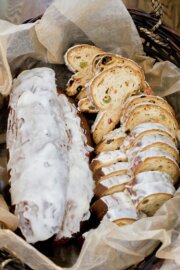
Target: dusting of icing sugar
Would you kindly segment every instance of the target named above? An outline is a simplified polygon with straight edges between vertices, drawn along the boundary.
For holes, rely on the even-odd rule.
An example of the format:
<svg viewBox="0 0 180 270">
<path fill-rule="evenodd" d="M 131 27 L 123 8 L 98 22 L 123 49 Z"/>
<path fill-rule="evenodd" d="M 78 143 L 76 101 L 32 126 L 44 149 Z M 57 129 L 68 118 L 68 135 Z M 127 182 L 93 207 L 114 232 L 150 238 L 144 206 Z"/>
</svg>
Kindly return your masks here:
<svg viewBox="0 0 180 270">
<path fill-rule="evenodd" d="M 45 240 L 58 232 L 59 227 L 63 220 L 68 182 L 68 138 L 64 121 L 63 120 L 63 112 L 58 102 L 57 97 L 54 71 L 48 68 L 38 68 L 23 72 L 14 80 L 12 92 L 10 99 L 10 112 L 8 121 L 7 140 L 7 146 L 10 158 L 8 164 L 8 168 L 10 171 L 11 194 L 12 204 L 15 205 L 15 213 L 19 219 L 19 226 L 27 241 L 32 243 Z"/>
<path fill-rule="evenodd" d="M 104 175 L 107 175 L 117 171 L 124 170 L 129 170 L 129 163 L 127 162 L 119 162 L 117 163 L 107 167 L 104 167 L 101 169 Z"/>
<path fill-rule="evenodd" d="M 98 161 L 103 163 L 103 162 L 107 163 L 115 161 L 127 161 L 127 155 L 123 152 L 119 150 L 113 150 L 115 151 L 110 151 L 102 152 L 94 159 L 92 160 L 94 161 Z"/>
<path fill-rule="evenodd" d="M 63 237 L 71 237 L 73 233 L 76 233 L 80 231 L 80 222 L 89 218 L 90 214 L 89 212 L 90 202 L 93 196 L 94 180 L 93 182 L 92 174 L 89 167 L 89 160 L 88 155 L 93 149 L 87 145 L 87 139 L 83 132 L 81 126 L 80 119 L 77 115 L 77 110 L 74 105 L 70 104 L 67 99 L 64 95 L 60 95 L 58 98 L 60 106 L 64 108 L 64 118 L 66 123 L 66 127 L 69 132 L 69 145 L 68 149 L 69 171 L 68 173 L 69 183 L 67 191 L 67 203 L 66 212 L 64 218 L 63 225 L 60 230 L 56 238 L 59 239 Z"/>
<path fill-rule="evenodd" d="M 174 139 L 174 137 L 172 133 L 164 126 L 162 124 L 156 123 L 144 123 L 135 127 L 131 132 L 129 136 L 127 136 L 123 142 L 122 147 L 121 145 L 122 150 L 123 150 L 131 145 L 136 138 L 142 134 L 149 131 L 149 134 L 157 132 L 158 135 L 158 132 L 161 132 L 168 135 L 170 137 Z"/>
<path fill-rule="evenodd" d="M 175 192 L 175 189 L 172 183 L 172 179 L 167 174 L 156 171 L 153 172 L 151 171 L 148 172 L 144 172 L 136 175 L 135 180 L 135 184 L 131 186 L 134 195 L 130 196 L 135 202 L 136 207 L 144 198 L 150 195 L 161 193 L 171 194 L 172 196 Z"/>
<path fill-rule="evenodd" d="M 116 128 L 118 129 L 114 129 L 114 130 L 109 132 L 109 133 L 104 136 L 103 135 L 103 140 L 107 140 L 119 138 L 128 136 L 124 133 L 123 133 L 121 128 Z"/>
<path fill-rule="evenodd" d="M 112 177 L 108 179 L 106 179 L 102 181 L 101 182 L 100 184 L 105 187 L 110 188 L 114 187 L 115 186 L 127 183 L 131 180 L 130 176 L 129 176 L 125 174 L 126 175 L 120 175 Z"/>
</svg>

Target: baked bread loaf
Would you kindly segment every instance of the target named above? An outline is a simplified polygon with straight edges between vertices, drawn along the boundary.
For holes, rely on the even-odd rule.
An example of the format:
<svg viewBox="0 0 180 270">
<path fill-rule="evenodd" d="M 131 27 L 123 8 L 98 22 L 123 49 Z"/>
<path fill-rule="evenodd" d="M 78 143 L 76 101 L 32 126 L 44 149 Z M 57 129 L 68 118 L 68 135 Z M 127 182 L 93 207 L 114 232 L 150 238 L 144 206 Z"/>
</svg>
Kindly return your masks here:
<svg viewBox="0 0 180 270">
<path fill-rule="evenodd" d="M 90 100 L 86 97 L 81 99 L 80 99 L 78 103 L 78 109 L 83 112 L 90 113 L 98 113 L 99 111 Z"/>
<path fill-rule="evenodd" d="M 163 135 L 155 134 L 151 134 L 149 135 L 145 135 L 139 139 L 133 147 L 128 150 L 126 152 L 129 158 L 129 160 L 136 156 L 139 152 L 145 151 L 154 147 L 160 149 L 164 150 L 166 152 L 175 159 L 178 164 L 180 159 L 179 154 L 179 152 L 174 143 L 165 136 Z"/>
<path fill-rule="evenodd" d="M 89 92 L 92 100 L 96 107 L 101 110 L 107 110 L 118 109 L 120 111 L 124 101 L 131 95 L 134 94 L 141 88 L 143 80 L 143 75 L 130 66 L 114 66 L 102 72 L 93 79 L 89 87 Z"/>
<path fill-rule="evenodd" d="M 156 123 L 142 123 L 144 124 L 140 124 L 133 129 L 130 133 L 124 140 L 121 146 L 121 148 L 123 151 L 127 151 L 129 148 L 134 147 L 134 146 L 142 137 L 146 135 L 157 134 L 165 136 L 171 141 L 175 144 L 177 143 L 175 138 L 171 132 L 164 126 L 162 124 Z"/>
<path fill-rule="evenodd" d="M 121 118 L 121 122 L 123 122 L 126 115 L 129 109 L 131 109 L 137 104 L 144 103 L 142 102 L 149 103 L 150 103 L 158 105 L 165 109 L 174 115 L 175 115 L 175 113 L 171 106 L 168 104 L 166 100 L 158 96 L 151 95 L 147 95 L 143 94 L 144 95 L 138 95 L 129 97 L 124 104 L 122 110 Z"/>
<path fill-rule="evenodd" d="M 100 220 L 104 217 L 106 219 L 108 219 L 114 222 L 120 226 L 123 225 L 129 224 L 135 221 L 139 218 L 138 212 L 135 207 L 129 195 L 123 192 L 118 192 L 111 195 L 105 196 L 98 200 L 91 206 L 91 210 L 96 213 L 96 214 Z"/>
<path fill-rule="evenodd" d="M 8 168 L 10 172 L 11 194 L 12 203 L 15 207 L 15 213 L 19 220 L 19 226 L 23 234 L 28 242 L 32 243 L 45 240 L 58 233 L 57 238 L 70 237 L 75 233 L 79 232 L 81 221 L 89 219 L 89 210 L 90 202 L 93 196 L 93 192 L 94 184 L 89 166 L 89 153 L 93 149 L 87 145 L 87 140 L 81 127 L 81 122 L 74 105 L 69 102 L 65 95 L 60 94 L 59 97 L 56 89 L 54 71 L 48 68 L 38 68 L 22 72 L 14 82 L 12 93 L 10 99 L 10 112 L 8 120 L 7 141 L 7 147 L 9 151 L 9 157 Z"/>
<path fill-rule="evenodd" d="M 148 216 L 152 216 L 160 207 L 164 202 L 173 197 L 174 192 L 175 194 L 175 189 L 172 183 L 172 180 L 170 176 L 165 173 L 163 173 L 159 171 L 146 171 L 148 172 L 143 172 L 136 175 L 131 186 L 128 187 L 128 191 L 132 194 L 131 198 L 132 198 L 138 210 L 142 211 L 148 215 Z"/>
<path fill-rule="evenodd" d="M 69 70 L 73 72 L 84 71 L 90 64 L 95 55 L 100 53 L 103 52 L 101 49 L 91 45 L 85 44 L 78 44 L 80 45 L 76 45 L 68 49 L 64 57 L 65 63 L 69 69 Z"/>
<path fill-rule="evenodd" d="M 127 136 L 126 134 L 122 132 L 121 128 L 116 128 L 118 129 L 115 129 L 104 136 L 103 137 L 101 142 L 97 144 L 95 148 L 96 154 L 99 154 L 100 152 L 109 151 L 120 149 L 120 148 L 124 141 Z"/>
<path fill-rule="evenodd" d="M 123 152 L 119 150 L 116 150 L 112 151 L 102 152 L 92 160 L 90 167 L 94 173 L 97 169 L 104 167 L 104 166 L 108 166 L 121 161 L 127 161 L 127 155 Z"/>
<path fill-rule="evenodd" d="M 163 125 L 168 128 L 168 130 L 173 134 L 174 138 L 178 129 L 178 125 L 177 121 L 173 115 L 167 110 L 158 105 L 147 102 L 148 103 L 141 103 L 137 104 L 128 110 L 124 119 L 123 126 L 122 128 L 124 132 L 131 131 L 137 126 L 140 124 L 145 123 L 159 123 Z"/>
<path fill-rule="evenodd" d="M 63 110 L 60 108 L 57 96 L 54 71 L 48 68 L 39 68 L 23 72 L 14 80 L 12 92 L 10 98 L 10 111 L 8 119 L 7 138 L 7 146 L 9 153 L 8 171 L 10 171 L 11 195 L 12 204 L 15 206 L 15 214 L 19 220 L 19 226 L 22 233 L 28 242 L 33 243 L 45 240 L 52 236 L 58 232 L 60 224 L 62 224 L 66 206 L 66 199 L 68 172 L 68 152 L 67 148 L 68 142 L 68 136 L 66 132 L 65 123 L 63 119 Z"/>
<path fill-rule="evenodd" d="M 120 115 L 120 111 L 118 110 L 109 110 L 107 111 L 99 111 L 97 115 L 94 123 L 91 128 L 91 130 L 94 142 L 97 144 L 101 141 L 104 136 L 114 129 L 119 122 Z"/>
<path fill-rule="evenodd" d="M 120 175 L 114 176 L 105 180 L 102 181 L 97 184 L 94 191 L 96 196 L 97 197 L 101 197 L 113 194 L 117 192 L 125 191 L 124 190 L 126 185 L 130 182 L 131 178 L 129 175 L 125 174 L 126 175 Z"/>
<path fill-rule="evenodd" d="M 131 169 L 134 175 L 136 175 L 141 172 L 148 171 L 160 171 L 169 174 L 172 179 L 174 184 L 176 183 L 180 175 L 180 171 L 177 163 L 175 159 L 165 151 L 162 150 L 157 148 L 152 148 L 138 153 L 131 163 Z"/>
<path fill-rule="evenodd" d="M 129 168 L 130 168 L 130 164 L 127 162 L 116 162 L 118 163 L 109 166 L 98 169 L 94 174 L 94 178 L 97 182 L 98 183 L 104 180 L 112 177 L 117 175 L 128 174 Z"/>
</svg>

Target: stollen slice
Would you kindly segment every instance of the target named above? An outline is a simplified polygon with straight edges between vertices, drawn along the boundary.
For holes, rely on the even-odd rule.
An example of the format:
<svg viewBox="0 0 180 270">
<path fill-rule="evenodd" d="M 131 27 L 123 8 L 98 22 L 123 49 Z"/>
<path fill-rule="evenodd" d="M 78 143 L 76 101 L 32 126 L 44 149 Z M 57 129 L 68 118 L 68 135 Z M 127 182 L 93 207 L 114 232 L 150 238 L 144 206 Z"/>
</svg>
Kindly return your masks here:
<svg viewBox="0 0 180 270">
<path fill-rule="evenodd" d="M 116 224 L 121 225 L 129 224 L 135 221 L 139 218 L 138 213 L 129 195 L 123 192 L 118 192 L 111 195 L 105 196 L 95 202 L 91 207 L 91 211 L 95 212 L 97 216 L 100 220 L 104 217 L 109 220 L 116 223 Z"/>
<path fill-rule="evenodd" d="M 95 150 L 96 154 L 99 154 L 100 152 L 109 151 L 120 149 L 121 146 L 127 136 L 126 134 L 122 132 L 121 128 L 118 128 L 111 131 L 103 137 L 101 142 L 96 145 Z"/>
<path fill-rule="evenodd" d="M 173 180 L 174 185 L 177 181 L 180 175 L 180 171 L 177 163 L 176 160 L 165 151 L 157 148 L 153 148 L 146 150 L 139 153 L 136 156 L 131 162 L 131 169 L 134 175 L 136 175 L 141 172 L 148 171 L 159 171 L 167 173 Z"/>
<path fill-rule="evenodd" d="M 100 143 L 104 136 L 114 129 L 119 122 L 120 112 L 120 110 L 109 110 L 107 111 L 99 111 L 97 115 L 94 123 L 91 128 L 93 139 L 96 144 Z"/>
<path fill-rule="evenodd" d="M 82 89 L 76 96 L 76 100 L 80 100 L 87 97 L 86 88 L 86 87 Z"/>
<path fill-rule="evenodd" d="M 123 152 L 119 150 L 115 150 L 113 151 L 101 152 L 97 157 L 92 160 L 90 167 L 94 173 L 97 169 L 99 169 L 105 166 L 109 166 L 118 162 L 123 161 L 127 161 L 128 158 L 126 154 Z"/>
<path fill-rule="evenodd" d="M 140 124 L 145 123 L 157 123 L 161 124 L 167 128 L 173 135 L 175 138 L 178 127 L 178 123 L 174 116 L 167 110 L 162 107 L 158 105 L 146 102 L 147 103 L 141 103 L 137 104 L 131 109 L 130 109 L 126 115 L 126 117 L 124 120 L 123 127 L 123 131 L 125 132 L 129 132 L 133 130 L 134 128 Z"/>
<path fill-rule="evenodd" d="M 74 73 L 78 71 L 84 71 L 90 64 L 95 55 L 99 53 L 103 52 L 101 49 L 95 46 L 90 45 L 86 44 L 78 44 L 80 45 L 76 45 L 68 49 L 66 53 L 65 54 L 64 58 L 66 66 L 68 67 L 70 71 L 74 72 Z"/>
<path fill-rule="evenodd" d="M 137 104 L 141 103 L 146 102 L 154 104 L 156 104 L 162 107 L 174 115 L 175 115 L 175 113 L 173 109 L 168 103 L 166 100 L 160 97 L 152 95 L 147 95 L 143 94 L 143 95 L 132 96 L 127 99 L 122 109 L 121 120 L 122 123 L 124 119 L 129 109 L 130 109 Z"/>
<path fill-rule="evenodd" d="M 94 178 L 97 182 L 98 183 L 104 180 L 112 177 L 117 175 L 128 174 L 128 173 L 130 166 L 129 162 L 118 162 L 115 164 L 113 164 L 109 166 L 101 168 L 97 170 L 96 171 L 93 176 L 94 176 Z"/>
<path fill-rule="evenodd" d="M 164 135 L 156 134 L 155 133 L 153 134 L 145 135 L 139 139 L 133 147 L 128 150 L 127 150 L 126 154 L 127 153 L 129 160 L 136 156 L 138 152 L 141 152 L 150 149 L 154 147 L 164 150 L 166 152 L 175 159 L 178 164 L 180 160 L 179 153 L 178 149 L 177 149 L 175 144 L 165 136 Z"/>
<path fill-rule="evenodd" d="M 85 71 L 80 71 L 72 75 L 67 84 L 66 91 L 67 95 L 69 96 L 73 96 L 77 94 L 86 89 L 86 84 L 91 80 L 92 76 L 92 75 L 88 68 L 87 67 Z"/>
<path fill-rule="evenodd" d="M 82 112 L 89 113 L 98 113 L 99 111 L 90 100 L 86 97 L 84 99 L 83 97 L 80 101 L 79 99 L 78 105 L 78 109 Z"/>
<path fill-rule="evenodd" d="M 96 107 L 101 110 L 107 110 L 117 109 L 121 111 L 122 105 L 126 98 L 135 93 L 140 89 L 143 81 L 143 77 L 141 73 L 129 66 L 114 66 L 102 72 L 95 77 L 91 82 L 89 88 L 89 92 L 92 100 Z"/>
<path fill-rule="evenodd" d="M 96 56 L 95 57 L 92 62 L 92 71 L 94 74 L 98 74 L 102 72 L 103 71 L 115 66 L 127 66 L 131 67 L 141 74 L 143 77 L 144 80 L 144 74 L 142 69 L 137 63 L 132 60 L 128 58 L 123 57 L 119 55 L 110 53 L 103 53 Z"/>
<path fill-rule="evenodd" d="M 121 146 L 121 148 L 123 151 L 127 151 L 128 149 L 133 147 L 142 137 L 146 135 L 157 134 L 165 136 L 175 144 L 177 144 L 176 140 L 172 133 L 164 126 L 162 124 L 156 123 L 142 123 L 144 124 L 140 124 L 133 129 L 124 140 Z"/>
<path fill-rule="evenodd" d="M 97 198 L 98 197 L 102 197 L 108 195 L 115 194 L 113 193 L 119 192 L 124 190 L 126 185 L 130 182 L 131 178 L 129 175 L 125 174 L 121 175 L 114 176 L 112 177 L 102 181 L 96 185 L 94 192 Z"/>
<path fill-rule="evenodd" d="M 137 209 L 145 213 L 149 216 L 150 216 L 154 215 L 156 211 L 160 208 L 162 204 L 171 198 L 172 198 L 174 193 L 175 193 L 175 189 L 172 183 L 171 177 L 170 177 L 166 174 L 158 171 L 152 172 L 154 171 L 147 171 L 149 172 L 145 172 L 137 174 L 133 182 L 133 185 L 127 190 L 130 192 L 132 200 L 133 200 Z"/>
</svg>

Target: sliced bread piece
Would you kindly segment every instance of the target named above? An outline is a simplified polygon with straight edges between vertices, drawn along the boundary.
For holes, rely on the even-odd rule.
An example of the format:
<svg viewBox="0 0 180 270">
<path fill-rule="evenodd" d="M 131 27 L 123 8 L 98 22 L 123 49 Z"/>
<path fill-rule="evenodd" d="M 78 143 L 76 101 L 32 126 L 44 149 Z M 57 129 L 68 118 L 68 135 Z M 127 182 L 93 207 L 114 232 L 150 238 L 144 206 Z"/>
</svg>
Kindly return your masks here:
<svg viewBox="0 0 180 270">
<path fill-rule="evenodd" d="M 154 104 L 156 104 L 162 107 L 174 115 L 175 115 L 175 113 L 172 107 L 168 104 L 166 100 L 158 96 L 151 95 L 147 95 L 143 94 L 144 95 L 139 95 L 130 97 L 128 98 L 123 106 L 122 111 L 121 118 L 121 122 L 124 122 L 124 120 L 129 109 L 130 109 L 137 104 L 143 103 L 143 102 L 147 103 L 146 102 Z"/>
<path fill-rule="evenodd" d="M 106 218 L 107 218 L 112 221 L 122 220 L 125 222 L 126 220 L 128 224 L 132 222 L 128 222 L 129 219 L 134 221 L 138 219 L 138 213 L 129 195 L 123 192 L 118 192 L 111 195 L 105 196 L 98 200 L 91 206 L 91 210 L 96 213 L 96 214 L 100 220 L 106 215 L 105 219 Z"/>
<path fill-rule="evenodd" d="M 146 102 L 148 103 L 143 103 L 137 104 L 130 110 L 128 111 L 127 116 L 124 123 L 123 124 L 123 130 L 124 132 L 131 131 L 137 126 L 140 124 L 149 122 L 152 123 L 159 123 L 163 125 L 168 128 L 168 130 L 173 134 L 174 138 L 178 129 L 178 123 L 174 116 L 168 111 L 160 106 L 155 104 L 150 103 Z"/>
<path fill-rule="evenodd" d="M 97 157 L 92 160 L 90 167 L 93 172 L 94 172 L 98 169 L 105 166 L 108 166 L 121 161 L 127 161 L 127 155 L 123 152 L 119 150 L 115 150 L 113 151 L 101 152 Z"/>
<path fill-rule="evenodd" d="M 177 163 L 173 157 L 169 155 L 166 151 L 161 150 L 157 148 L 152 148 L 138 153 L 135 158 L 131 161 L 131 169 L 134 175 L 136 175 L 141 172 L 148 171 L 159 171 L 167 173 L 173 180 L 174 185 L 177 181 L 180 175 L 180 171 Z"/>
<path fill-rule="evenodd" d="M 92 78 L 92 74 L 90 72 L 88 68 L 87 67 L 86 71 L 80 71 L 74 74 L 69 80 L 67 84 L 66 92 L 68 96 L 73 96 L 82 91 L 85 90 L 86 87 L 85 86 L 91 79 Z"/>
<path fill-rule="evenodd" d="M 152 148 L 153 147 L 164 150 L 166 152 L 171 156 L 179 163 L 180 159 L 179 155 L 179 151 L 177 149 L 175 144 L 165 136 L 164 135 L 156 134 L 148 134 L 150 135 L 145 135 L 138 140 L 134 146 L 127 151 L 127 154 L 130 161 L 134 156 L 136 156 L 138 152 L 141 152 Z"/>
<path fill-rule="evenodd" d="M 92 100 L 96 107 L 101 110 L 105 110 L 110 109 L 121 110 L 123 102 L 132 94 L 137 92 L 141 87 L 143 80 L 143 76 L 137 71 L 133 68 L 129 66 L 114 66 L 102 72 L 93 79 L 89 87 L 89 92 Z"/>
<path fill-rule="evenodd" d="M 153 171 L 150 171 L 146 172 L 140 173 L 136 175 L 132 185 L 128 187 L 128 191 L 132 194 L 131 198 L 132 198 L 138 210 L 145 212 L 148 216 L 152 216 L 159 208 L 164 202 L 173 197 L 174 192 L 175 194 L 175 189 L 172 183 L 172 179 L 166 174 L 158 171 L 152 172 Z"/>
<path fill-rule="evenodd" d="M 114 129 L 119 122 L 120 112 L 119 110 L 111 110 L 113 111 L 107 110 L 109 111 L 99 111 L 96 118 L 94 123 L 91 128 L 91 131 L 93 135 L 93 139 L 96 144 L 97 144 L 102 140 L 103 136 L 104 136 Z"/>
<path fill-rule="evenodd" d="M 97 198 L 98 197 L 102 197 L 108 195 L 110 195 L 117 192 L 123 191 L 125 189 L 125 185 L 127 185 L 130 181 L 131 180 L 130 176 L 126 175 L 120 175 L 112 177 L 108 179 L 102 181 L 98 184 L 97 184 L 95 189 L 94 192 Z"/>
<path fill-rule="evenodd" d="M 103 71 L 115 66 L 127 66 L 131 67 L 142 75 L 144 80 L 144 74 L 142 69 L 138 64 L 131 60 L 122 56 L 110 53 L 103 53 L 101 54 L 100 54 L 96 57 L 92 63 L 92 70 L 94 74 L 98 74 Z"/>
<path fill-rule="evenodd" d="M 100 53 L 103 52 L 101 49 L 91 45 L 85 44 L 78 44 L 80 45 L 76 45 L 68 49 L 66 53 L 65 54 L 64 58 L 66 66 L 68 67 L 70 71 L 74 72 L 81 71 L 85 70 L 90 64 L 95 55 Z"/>
<path fill-rule="evenodd" d="M 128 162 L 118 162 L 118 163 L 110 165 L 111 166 L 101 168 L 95 171 L 94 175 L 94 179 L 99 183 L 104 180 L 112 177 L 117 175 L 128 174 L 128 173 L 130 166 Z"/>
<path fill-rule="evenodd" d="M 90 113 L 98 113 L 99 111 L 90 100 L 86 97 L 87 98 L 84 98 L 80 100 L 79 99 L 78 105 L 78 109 L 83 112 Z"/>
<path fill-rule="evenodd" d="M 76 96 L 76 100 L 80 100 L 87 97 L 86 88 L 83 88 Z"/>
<path fill-rule="evenodd" d="M 120 149 L 120 147 L 122 144 L 124 140 L 127 136 L 126 134 L 122 132 L 121 128 L 118 128 L 114 130 L 109 132 L 107 135 L 103 136 L 102 141 L 98 144 L 96 145 L 95 150 L 96 154 L 99 154 L 100 152 L 109 151 Z"/>
<path fill-rule="evenodd" d="M 158 123 L 144 123 L 135 127 L 130 133 L 124 140 L 121 146 L 122 151 L 126 151 L 130 148 L 134 147 L 134 146 L 143 136 L 153 134 L 157 134 L 165 136 L 171 141 L 175 144 L 177 144 L 176 140 L 173 135 L 166 127 Z"/>
</svg>

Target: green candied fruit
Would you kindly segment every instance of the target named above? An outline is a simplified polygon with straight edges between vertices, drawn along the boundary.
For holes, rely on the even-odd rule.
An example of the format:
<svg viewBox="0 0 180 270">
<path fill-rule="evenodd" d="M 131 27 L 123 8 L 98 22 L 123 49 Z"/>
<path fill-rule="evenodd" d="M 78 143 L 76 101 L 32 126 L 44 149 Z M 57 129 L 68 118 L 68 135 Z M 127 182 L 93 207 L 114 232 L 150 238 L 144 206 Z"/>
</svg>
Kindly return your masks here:
<svg viewBox="0 0 180 270">
<path fill-rule="evenodd" d="M 86 62 L 80 62 L 80 67 L 82 68 L 86 68 L 88 65 L 88 63 Z"/>
<path fill-rule="evenodd" d="M 89 109 L 94 110 L 95 108 L 92 104 L 91 106 L 90 104 Z"/>
<path fill-rule="evenodd" d="M 110 103 L 111 99 L 111 97 L 110 96 L 106 96 L 103 98 L 103 102 L 106 103 Z"/>
<path fill-rule="evenodd" d="M 144 88 L 141 88 L 140 91 L 142 93 L 146 92 L 145 91 Z"/>
</svg>

